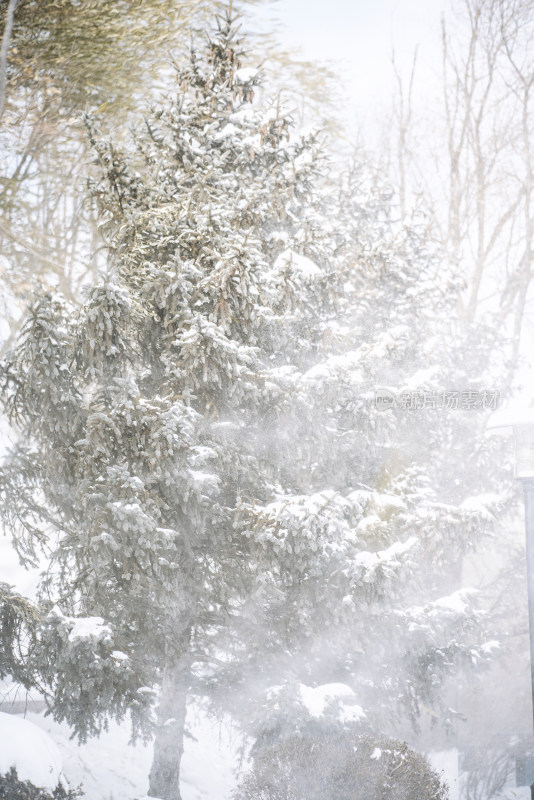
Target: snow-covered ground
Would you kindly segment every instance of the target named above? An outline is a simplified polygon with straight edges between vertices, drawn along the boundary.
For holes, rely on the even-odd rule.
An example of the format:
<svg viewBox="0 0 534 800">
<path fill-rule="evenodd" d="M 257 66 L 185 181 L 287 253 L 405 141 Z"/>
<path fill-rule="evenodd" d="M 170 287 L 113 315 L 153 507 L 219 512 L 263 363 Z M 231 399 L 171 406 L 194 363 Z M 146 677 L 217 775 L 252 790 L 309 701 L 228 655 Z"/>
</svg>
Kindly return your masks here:
<svg viewBox="0 0 534 800">
<path fill-rule="evenodd" d="M 128 746 L 129 725 L 112 723 L 107 733 L 80 746 L 69 738 L 70 732 L 67 725 L 57 723 L 41 714 L 28 713 L 26 718 L 0 713 L 0 773 L 8 771 L 11 765 L 16 765 L 20 776 L 38 785 L 50 788 L 56 784 L 61 770 L 71 786 L 82 785 L 87 800 L 146 800 L 147 780 L 152 754 L 151 746 Z M 182 770 L 182 800 L 228 800 L 236 781 L 240 766 L 240 736 L 230 725 L 213 722 L 201 709 L 194 707 L 189 710 L 189 727 L 193 738 L 186 739 Z M 449 783 L 451 800 L 460 800 L 457 751 L 451 750 L 429 755 L 432 765 Z M 531 797 L 529 787 L 516 787 L 510 784 L 499 796 L 499 800 L 526 800 Z"/>
<path fill-rule="evenodd" d="M 52 785 L 44 782 L 48 775 L 54 775 L 57 785 L 58 763 L 62 762 L 64 775 L 72 787 L 82 785 L 86 800 L 140 800 L 145 797 L 148 786 L 147 781 L 152 755 L 152 746 L 129 746 L 129 725 L 112 723 L 108 732 L 80 746 L 69 738 L 70 732 L 68 725 L 57 723 L 42 714 L 28 713 L 25 720 L 17 716 L 0 714 L 0 772 L 9 770 L 9 762 L 16 761 L 25 777 L 38 785 Z M 236 781 L 235 774 L 239 764 L 240 737 L 229 725 L 213 722 L 198 707 L 189 710 L 189 728 L 193 738 L 186 738 L 182 769 L 182 800 L 227 800 Z M 19 727 L 25 725 L 25 737 Z M 15 741 L 13 731 L 20 733 Z M 2 728 L 1 719 L 8 719 Z M 35 742 L 39 744 L 39 749 L 34 748 Z"/>
<path fill-rule="evenodd" d="M 7 771 L 11 763 L 19 766 L 19 774 L 37 785 L 50 787 L 56 784 L 60 770 L 71 786 L 82 785 L 87 800 L 145 800 L 152 753 L 152 746 L 128 746 L 129 725 L 112 723 L 107 733 L 80 746 L 70 738 L 70 731 L 67 725 L 57 723 L 41 714 L 28 713 L 25 719 L 0 713 L 0 772 Z M 192 738 L 187 736 L 182 766 L 182 800 L 228 800 L 239 773 L 241 737 L 230 725 L 214 722 L 201 709 L 194 707 L 189 710 L 189 727 Z M 458 800 L 457 765 L 457 751 L 448 751 L 429 756 L 433 765 L 450 784 L 450 800 Z M 524 795 L 506 794 L 507 799 Z"/>
</svg>

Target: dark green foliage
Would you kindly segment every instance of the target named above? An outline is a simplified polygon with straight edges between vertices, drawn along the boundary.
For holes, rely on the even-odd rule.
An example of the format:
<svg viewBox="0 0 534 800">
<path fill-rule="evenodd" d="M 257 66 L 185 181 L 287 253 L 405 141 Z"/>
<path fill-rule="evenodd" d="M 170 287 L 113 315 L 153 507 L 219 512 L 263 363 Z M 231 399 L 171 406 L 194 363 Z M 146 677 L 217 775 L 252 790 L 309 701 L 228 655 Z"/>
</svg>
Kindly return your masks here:
<svg viewBox="0 0 534 800">
<path fill-rule="evenodd" d="M 294 734 L 258 749 L 254 755 L 253 766 L 233 796 L 233 800 L 323 800 L 328 797 L 338 800 L 407 800 L 447 800 L 448 790 L 424 757 L 409 748 L 406 743 L 379 735 L 360 735 L 349 729 L 337 729 Z"/>
<path fill-rule="evenodd" d="M 19 780 L 16 769 L 12 767 L 6 775 L 0 775 L 0 797 L 4 800 L 74 800 L 83 796 L 83 792 L 78 789 L 71 789 L 67 790 L 60 784 L 50 793 L 43 789 L 35 786 L 31 782 Z"/>
<path fill-rule="evenodd" d="M 27 655 L 33 647 L 35 631 L 39 621 L 39 614 L 37 608 L 28 600 L 17 593 L 7 584 L 0 582 L 0 679 L 9 675 L 26 687 L 32 685 L 30 674 L 25 668 L 23 654 Z"/>
</svg>

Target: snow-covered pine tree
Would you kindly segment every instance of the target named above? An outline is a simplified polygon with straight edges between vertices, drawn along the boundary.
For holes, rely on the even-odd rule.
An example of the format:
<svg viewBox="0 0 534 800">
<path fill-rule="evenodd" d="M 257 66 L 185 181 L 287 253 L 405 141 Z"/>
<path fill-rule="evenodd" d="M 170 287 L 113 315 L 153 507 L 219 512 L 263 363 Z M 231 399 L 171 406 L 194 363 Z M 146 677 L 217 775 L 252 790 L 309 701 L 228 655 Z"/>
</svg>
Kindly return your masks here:
<svg viewBox="0 0 534 800">
<path fill-rule="evenodd" d="M 373 723 L 383 727 L 402 702 L 414 714 L 421 697 L 426 701 L 458 660 L 482 656 L 467 597 L 442 601 L 428 559 L 466 541 L 489 521 L 483 511 L 440 502 L 418 457 L 402 437 L 392 449 L 391 439 L 403 415 L 380 414 L 371 401 L 379 379 L 399 387 L 427 356 L 411 335 L 425 297 L 431 265 L 414 237 L 367 244 L 358 261 L 343 255 L 343 228 L 327 220 L 328 204 L 316 189 L 321 165 L 314 136 L 289 139 L 289 124 L 276 105 L 261 115 L 250 102 L 259 76 L 243 66 L 234 23 L 227 18 L 179 76 L 178 96 L 151 110 L 125 153 L 87 123 L 104 178 L 92 187 L 109 249 L 109 268 L 80 311 L 56 294 L 38 298 L 3 369 L 4 406 L 20 437 L 3 464 L 1 478 L 4 518 L 25 558 L 33 559 L 41 549 L 48 561 L 27 668 L 48 686 L 50 707 L 56 718 L 69 720 L 78 736 L 98 735 L 109 719 L 131 713 L 134 735 L 153 733 L 152 704 L 158 703 L 150 794 L 168 800 L 178 800 L 186 702 L 191 687 L 219 698 L 239 689 L 244 709 L 254 707 L 266 689 L 289 678 L 314 685 L 335 678 L 353 686 Z M 431 294 L 434 315 L 447 290 Z M 398 307 L 378 281 L 387 280 Z M 370 324 L 380 305 L 381 323 Z"/>
<path fill-rule="evenodd" d="M 268 736 L 296 730 L 309 719 L 306 698 L 310 686 L 337 681 L 351 686 L 371 728 L 393 735 L 408 736 L 423 707 L 450 726 L 455 713 L 440 706 L 441 693 L 451 675 L 484 664 L 493 646 L 476 608 L 477 593 L 462 584 L 461 562 L 493 532 L 496 516 L 510 499 L 509 487 L 491 464 L 499 445 L 484 440 L 484 427 L 493 391 L 502 390 L 502 355 L 494 330 L 481 325 L 465 331 L 455 312 L 455 277 L 444 268 L 423 224 L 398 225 L 392 192 L 359 175 L 358 182 L 328 196 L 331 223 L 323 226 L 343 289 L 335 311 L 322 319 L 315 363 L 306 370 L 288 366 L 271 370 L 271 381 L 284 381 L 291 401 L 286 420 L 282 468 L 287 469 L 282 492 L 270 503 L 241 504 L 239 523 L 264 548 L 264 570 L 257 606 L 238 620 L 243 632 L 233 640 L 254 642 L 244 665 L 237 647 L 235 679 L 242 687 L 243 718 Z M 373 400 L 378 387 L 386 387 L 398 400 L 389 410 L 379 410 Z M 249 622 L 252 610 L 264 618 L 263 628 Z"/>
<path fill-rule="evenodd" d="M 5 409 L 20 436 L 2 467 L 3 514 L 22 554 L 31 561 L 41 548 L 49 564 L 41 590 L 41 626 L 28 658 L 28 672 L 41 675 L 56 719 L 68 719 L 81 739 L 99 733 L 109 717 L 131 713 L 134 733 L 151 734 L 154 687 L 160 685 L 150 794 L 169 800 L 179 798 L 179 768 L 182 751 L 186 700 L 194 667 L 210 657 L 212 635 L 238 610 L 256 578 L 252 542 L 233 524 L 240 497 L 265 503 L 275 494 L 278 467 L 268 430 L 276 424 L 281 405 L 272 395 L 284 391 L 266 382 L 265 367 L 285 360 L 288 347 L 302 366 L 313 358 L 315 317 L 319 305 L 307 269 L 319 270 L 309 258 L 322 259 L 314 243 L 320 216 L 309 196 L 316 152 L 313 137 L 289 142 L 288 123 L 275 107 L 260 116 L 250 107 L 257 73 L 242 67 L 235 25 L 223 19 L 201 56 L 193 50 L 189 66 L 179 73 L 178 97 L 150 112 L 129 154 L 100 139 L 89 119 L 88 129 L 104 177 L 93 187 L 110 253 L 108 272 L 90 292 L 82 310 L 72 308 L 59 294 L 38 297 L 3 371 Z M 294 265 L 291 256 L 276 260 L 291 244 L 301 255 Z"/>
</svg>

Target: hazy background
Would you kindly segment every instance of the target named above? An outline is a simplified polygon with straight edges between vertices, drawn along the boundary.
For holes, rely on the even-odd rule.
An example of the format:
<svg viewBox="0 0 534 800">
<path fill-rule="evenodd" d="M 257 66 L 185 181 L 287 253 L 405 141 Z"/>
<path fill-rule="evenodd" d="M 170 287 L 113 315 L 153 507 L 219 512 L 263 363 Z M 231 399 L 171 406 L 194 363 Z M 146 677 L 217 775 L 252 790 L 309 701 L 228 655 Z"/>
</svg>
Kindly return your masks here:
<svg viewBox="0 0 534 800">
<path fill-rule="evenodd" d="M 399 69 L 408 76 L 416 48 L 418 66 L 414 95 L 419 99 L 436 90 L 441 60 L 440 41 L 440 18 L 446 4 L 438 0 L 402 0 L 355 0 L 333 0 L 327 3 L 320 0 L 281 0 L 271 5 L 261 6 L 254 11 L 256 18 L 267 28 L 277 24 L 277 34 L 282 44 L 289 49 L 300 50 L 307 60 L 329 61 L 342 78 L 347 90 L 347 103 L 344 112 L 351 126 L 373 124 L 377 112 L 389 106 L 394 88 L 394 79 L 391 60 L 394 51 Z"/>
</svg>

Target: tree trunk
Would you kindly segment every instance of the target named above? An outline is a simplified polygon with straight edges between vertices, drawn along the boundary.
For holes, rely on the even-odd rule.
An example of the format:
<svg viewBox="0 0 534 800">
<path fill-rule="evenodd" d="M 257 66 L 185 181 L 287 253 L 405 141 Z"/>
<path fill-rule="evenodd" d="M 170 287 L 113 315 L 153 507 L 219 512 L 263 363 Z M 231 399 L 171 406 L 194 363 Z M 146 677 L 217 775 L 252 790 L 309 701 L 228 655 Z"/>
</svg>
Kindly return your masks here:
<svg viewBox="0 0 534 800">
<path fill-rule="evenodd" d="M 183 647 L 167 654 L 167 659 L 164 670 L 158 714 L 158 726 L 154 744 L 154 755 L 149 778 L 149 788 L 148 795 L 163 800 L 181 800 L 180 789 L 180 763 L 182 758 L 186 709 L 186 701 L 190 683 L 191 656 L 190 651 L 190 631 L 186 632 L 183 641 Z"/>
</svg>

